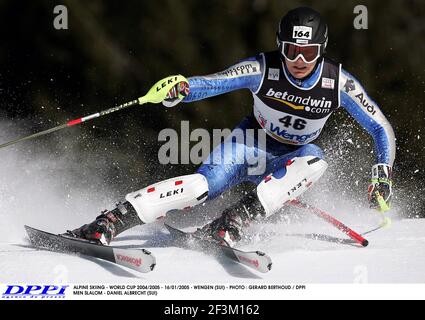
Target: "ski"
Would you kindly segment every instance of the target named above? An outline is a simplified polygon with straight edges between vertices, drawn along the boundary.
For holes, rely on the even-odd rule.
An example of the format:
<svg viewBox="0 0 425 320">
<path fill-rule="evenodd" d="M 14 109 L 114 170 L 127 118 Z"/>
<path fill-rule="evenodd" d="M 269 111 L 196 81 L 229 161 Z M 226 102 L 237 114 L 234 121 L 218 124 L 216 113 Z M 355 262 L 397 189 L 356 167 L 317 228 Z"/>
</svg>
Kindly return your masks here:
<svg viewBox="0 0 425 320">
<path fill-rule="evenodd" d="M 232 260 L 262 273 L 266 273 L 271 270 L 272 264 L 271 258 L 263 252 L 257 251 L 251 251 L 249 252 L 218 244 L 214 242 L 198 238 L 191 233 L 177 229 L 167 224 L 164 224 L 170 233 L 181 245 L 185 245 L 191 249 L 199 250 L 205 253 L 217 256 L 224 256 Z"/>
<path fill-rule="evenodd" d="M 87 241 L 50 233 L 27 226 L 25 228 L 31 243 L 34 247 L 45 249 L 56 252 L 75 254 L 80 254 L 104 260 L 144 273 L 152 271 L 156 264 L 155 257 L 148 251 L 144 249 L 139 250 L 135 249 L 126 249 L 109 246 L 100 245 Z"/>
</svg>

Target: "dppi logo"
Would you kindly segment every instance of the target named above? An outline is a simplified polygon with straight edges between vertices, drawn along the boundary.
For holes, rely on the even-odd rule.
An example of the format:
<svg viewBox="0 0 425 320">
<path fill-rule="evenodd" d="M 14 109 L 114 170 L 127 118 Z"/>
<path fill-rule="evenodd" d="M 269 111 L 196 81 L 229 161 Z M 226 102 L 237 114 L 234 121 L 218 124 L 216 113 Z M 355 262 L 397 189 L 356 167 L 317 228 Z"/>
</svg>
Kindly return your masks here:
<svg viewBox="0 0 425 320">
<path fill-rule="evenodd" d="M 53 285 L 28 285 L 24 286 L 18 285 L 8 285 L 5 292 L 2 294 L 2 298 L 10 299 L 12 298 L 16 298 L 20 299 L 24 298 L 43 298 L 41 299 L 51 298 L 60 299 L 65 298 L 65 292 L 68 286 L 68 285 L 59 286 Z"/>
</svg>

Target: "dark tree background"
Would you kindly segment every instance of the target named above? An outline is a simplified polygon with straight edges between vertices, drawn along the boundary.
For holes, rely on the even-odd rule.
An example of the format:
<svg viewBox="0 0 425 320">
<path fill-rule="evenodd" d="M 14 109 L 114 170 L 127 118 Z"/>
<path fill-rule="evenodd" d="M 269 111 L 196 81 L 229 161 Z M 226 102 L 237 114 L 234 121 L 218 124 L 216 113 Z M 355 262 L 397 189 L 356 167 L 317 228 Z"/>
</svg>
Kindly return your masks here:
<svg viewBox="0 0 425 320">
<path fill-rule="evenodd" d="M 311 6 L 322 13 L 330 26 L 329 56 L 338 61 L 361 81 L 370 95 L 381 107 L 394 127 L 398 144 L 395 177 L 397 199 L 410 199 L 409 215 L 423 215 L 424 203 L 420 196 L 424 190 L 425 132 L 425 92 L 425 3 L 421 0 L 364 1 L 369 13 L 369 30 L 356 30 L 353 26 L 355 1 L 231 0 L 98 1 L 65 0 L 61 1 L 1 0 L 0 5 L 1 20 L 0 79 L 0 117 L 18 123 L 24 119 L 26 126 L 19 130 L 22 135 L 46 129 L 76 117 L 87 115 L 143 95 L 155 81 L 177 72 L 187 76 L 206 74 L 222 70 L 242 58 L 275 49 L 275 33 L 280 17 L 290 9 L 300 5 Z M 81 151 L 81 165 L 107 168 L 111 184 L 123 193 L 142 187 L 146 184 L 164 178 L 193 172 L 195 165 L 162 166 L 157 162 L 158 132 L 165 128 L 180 129 L 180 120 L 190 120 L 191 128 L 232 128 L 252 109 L 252 99 L 249 92 L 240 91 L 171 109 L 155 105 L 136 107 L 94 121 L 77 129 L 69 129 L 68 135 Z M 331 156 L 337 149 L 347 156 L 337 161 L 342 183 L 351 172 L 366 162 L 365 170 L 358 172 L 362 183 L 352 188 L 363 197 L 369 176 L 371 141 L 344 112 L 340 111 L 333 116 L 320 143 Z M 64 4 L 69 12 L 69 30 L 57 30 L 53 28 L 54 6 Z M 26 143 L 53 144 L 61 140 L 63 132 Z M 339 138 L 348 138 L 365 148 L 363 154 Z M 96 156 L 84 159 L 84 150 Z"/>
</svg>

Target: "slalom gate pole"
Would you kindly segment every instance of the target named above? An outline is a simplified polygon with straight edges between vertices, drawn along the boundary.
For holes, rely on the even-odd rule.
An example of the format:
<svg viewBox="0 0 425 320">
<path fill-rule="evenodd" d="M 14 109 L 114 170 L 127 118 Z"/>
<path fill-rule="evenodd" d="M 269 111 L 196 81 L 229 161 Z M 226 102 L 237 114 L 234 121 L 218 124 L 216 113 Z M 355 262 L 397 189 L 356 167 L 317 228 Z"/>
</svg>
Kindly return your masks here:
<svg viewBox="0 0 425 320">
<path fill-rule="evenodd" d="M 326 221 L 330 223 L 354 240 L 360 244 L 365 247 L 367 246 L 369 242 L 359 234 L 336 219 L 329 214 L 322 210 L 308 204 L 302 202 L 298 200 L 291 200 L 289 204 L 302 209 L 306 209 L 310 211 Z"/>
<path fill-rule="evenodd" d="M 88 116 L 83 117 L 75 119 L 63 124 L 37 133 L 1 144 L 0 145 L 0 149 L 1 149 L 19 142 L 29 140 L 69 127 L 106 115 L 136 105 L 142 105 L 148 103 L 160 103 L 165 99 L 167 94 L 171 88 L 175 85 L 180 82 L 187 82 L 186 78 L 180 75 L 175 75 L 163 79 L 159 81 L 153 86 L 151 88 L 146 95 L 139 98 L 131 101 Z"/>
</svg>

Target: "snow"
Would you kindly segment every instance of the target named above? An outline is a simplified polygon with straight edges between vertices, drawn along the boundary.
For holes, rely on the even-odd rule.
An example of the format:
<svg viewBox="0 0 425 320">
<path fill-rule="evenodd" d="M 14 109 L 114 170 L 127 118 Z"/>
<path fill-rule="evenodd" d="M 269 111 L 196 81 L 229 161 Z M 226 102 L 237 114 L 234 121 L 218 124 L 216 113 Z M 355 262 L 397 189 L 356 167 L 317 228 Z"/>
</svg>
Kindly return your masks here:
<svg viewBox="0 0 425 320">
<path fill-rule="evenodd" d="M 390 214 L 393 223 L 391 227 L 374 231 L 366 236 L 370 244 L 365 248 L 359 246 L 311 239 L 305 236 L 313 233 L 342 238 L 347 237 L 327 222 L 302 210 L 293 208 L 286 209 L 280 214 L 253 225 L 247 231 L 248 238 L 238 245 L 241 249 L 265 251 L 273 259 L 273 268 L 268 274 L 261 274 L 223 258 L 218 259 L 204 253 L 176 247 L 161 222 L 132 229 L 119 236 L 113 244 L 120 247 L 145 248 L 151 251 L 157 259 L 157 266 L 153 272 L 144 274 L 104 261 L 88 257 L 70 255 L 34 249 L 29 244 L 24 229 L 25 224 L 54 233 L 59 233 L 91 221 L 104 208 L 109 208 L 119 198 L 115 192 L 108 189 L 108 183 L 97 168 L 93 170 L 89 163 L 82 167 L 81 162 L 87 155 L 78 158 L 71 143 L 61 141 L 60 153 L 34 153 L 27 142 L 20 146 L 1 150 L 0 167 L 0 283 L 110 283 L 256 283 L 260 284 L 269 283 L 343 284 L 362 283 L 378 284 L 383 283 L 425 283 L 425 219 L 402 219 L 403 207 L 395 207 Z M 324 195 L 322 191 L 338 189 L 333 185 L 325 189 L 320 183 L 310 191 L 306 201 L 328 212 L 359 233 L 371 230 L 380 224 L 381 216 L 367 207 L 367 203 L 356 204 L 337 190 Z M 200 207 L 192 213 L 173 213 L 165 221 L 187 230 L 192 230 L 213 218 L 211 214 L 203 220 L 193 218 L 205 210 L 216 215 L 220 210 L 214 201 L 210 206 Z M 12 133 L 3 137 L 5 141 L 16 136 Z M 225 201 L 225 197 L 216 201 Z"/>
<path fill-rule="evenodd" d="M 344 238 L 339 230 L 334 230 L 323 221 L 304 217 L 300 222 L 261 223 L 253 226 L 248 233 L 252 236 L 239 247 L 246 250 L 255 249 L 263 251 L 272 256 L 273 268 L 268 274 L 261 274 L 223 258 L 218 259 L 203 253 L 174 246 L 166 230 L 159 222 L 152 226 L 142 226 L 126 232 L 116 239 L 115 245 L 126 248 L 143 247 L 153 252 L 157 260 L 157 265 L 154 271 L 148 274 L 142 274 L 108 262 L 88 257 L 81 257 L 30 248 L 25 237 L 15 242 L 0 242 L 0 282 L 5 283 L 57 282 L 82 283 L 139 283 L 143 281 L 158 283 L 224 283 L 243 283 L 248 280 L 274 283 L 278 282 L 291 283 L 423 283 L 425 279 L 425 237 L 423 233 L 425 226 L 425 219 L 395 221 L 390 228 L 377 230 L 366 236 L 370 243 L 368 247 L 364 248 L 356 245 L 336 243 L 293 236 L 288 234 L 322 233 Z M 364 227 L 358 230 L 365 231 Z M 261 231 L 261 236 L 256 233 Z"/>
</svg>

